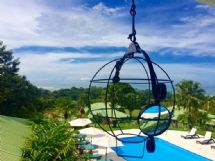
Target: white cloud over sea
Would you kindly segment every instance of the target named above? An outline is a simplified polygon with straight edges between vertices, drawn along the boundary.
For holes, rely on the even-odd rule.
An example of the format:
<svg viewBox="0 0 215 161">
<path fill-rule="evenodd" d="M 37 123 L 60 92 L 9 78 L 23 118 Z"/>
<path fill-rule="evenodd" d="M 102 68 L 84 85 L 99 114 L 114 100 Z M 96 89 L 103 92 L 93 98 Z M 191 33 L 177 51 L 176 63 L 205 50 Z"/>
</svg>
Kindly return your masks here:
<svg viewBox="0 0 215 161">
<path fill-rule="evenodd" d="M 131 31 L 130 17 L 129 13 L 130 1 L 116 2 L 120 5 L 114 5 L 114 0 L 107 1 L 67 0 L 62 0 L 61 2 L 49 0 L 1 0 L 0 11 L 0 19 L 1 23 L 0 28 L 0 39 L 11 49 L 23 48 L 23 52 L 14 52 L 15 56 L 20 58 L 20 73 L 27 76 L 29 80 L 38 86 L 52 89 L 75 86 L 87 86 L 89 79 L 100 66 L 109 60 L 122 55 L 123 51 L 118 52 L 96 53 L 92 51 L 78 52 L 58 52 L 57 50 L 44 52 L 35 52 L 33 47 L 37 46 L 52 47 L 72 47 L 76 48 L 83 47 L 101 47 L 105 46 L 110 47 L 126 47 L 130 44 L 126 37 Z M 215 89 L 213 81 L 215 64 L 215 8 L 205 5 L 199 4 L 191 0 L 178 2 L 174 1 L 170 3 L 165 1 L 151 5 L 149 0 L 140 2 L 137 14 L 137 39 L 142 48 L 154 54 L 165 55 L 171 54 L 174 57 L 166 57 L 166 62 L 161 63 L 176 82 L 183 79 L 192 79 L 200 82 L 208 89 Z M 205 63 L 194 62 L 190 57 L 190 64 L 176 61 L 182 55 L 200 59 L 204 57 L 210 60 Z M 24 47 L 29 47 L 28 51 L 24 51 Z"/>
</svg>

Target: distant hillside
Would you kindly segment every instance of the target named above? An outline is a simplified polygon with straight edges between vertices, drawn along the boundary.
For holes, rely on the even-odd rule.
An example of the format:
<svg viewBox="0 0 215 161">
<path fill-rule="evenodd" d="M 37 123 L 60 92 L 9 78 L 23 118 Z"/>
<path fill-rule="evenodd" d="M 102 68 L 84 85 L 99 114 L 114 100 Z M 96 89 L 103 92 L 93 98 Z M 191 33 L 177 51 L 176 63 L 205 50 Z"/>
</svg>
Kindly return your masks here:
<svg viewBox="0 0 215 161">
<path fill-rule="evenodd" d="M 1 143 L 0 150 L 0 160 L 3 161 L 20 161 L 21 151 L 20 146 L 21 148 L 24 144 L 24 138 L 30 135 L 30 127 L 28 126 L 29 122 L 28 120 L 14 117 L 9 117 L 0 115 L 0 139 Z"/>
</svg>

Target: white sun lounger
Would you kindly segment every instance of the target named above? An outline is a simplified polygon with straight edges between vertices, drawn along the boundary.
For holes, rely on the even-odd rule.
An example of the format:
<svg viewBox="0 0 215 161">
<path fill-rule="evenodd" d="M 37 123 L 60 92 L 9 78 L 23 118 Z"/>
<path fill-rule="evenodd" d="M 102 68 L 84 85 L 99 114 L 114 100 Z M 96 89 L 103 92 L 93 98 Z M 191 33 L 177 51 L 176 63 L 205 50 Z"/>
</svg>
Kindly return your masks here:
<svg viewBox="0 0 215 161">
<path fill-rule="evenodd" d="M 212 132 L 208 131 L 206 131 L 204 138 L 202 138 L 196 141 L 196 143 L 204 144 L 208 144 L 212 142 L 215 142 L 214 138 L 213 140 L 212 137 Z"/>
<path fill-rule="evenodd" d="M 181 137 L 185 139 L 189 139 L 196 138 L 196 137 L 199 138 L 199 137 L 196 133 L 197 129 L 196 128 L 192 128 L 190 132 L 186 135 L 181 135 Z"/>
</svg>

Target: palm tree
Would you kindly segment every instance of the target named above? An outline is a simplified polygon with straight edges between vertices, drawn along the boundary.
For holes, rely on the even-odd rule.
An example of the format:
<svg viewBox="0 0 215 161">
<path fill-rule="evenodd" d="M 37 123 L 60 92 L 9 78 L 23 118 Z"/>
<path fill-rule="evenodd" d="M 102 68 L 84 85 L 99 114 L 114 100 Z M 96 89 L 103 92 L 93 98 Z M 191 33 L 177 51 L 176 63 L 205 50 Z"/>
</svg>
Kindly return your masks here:
<svg viewBox="0 0 215 161">
<path fill-rule="evenodd" d="M 204 126 L 209 120 L 210 122 L 209 116 L 208 118 L 208 113 L 204 111 L 197 111 L 195 114 L 194 119 L 197 120 L 200 127 Z"/>
<path fill-rule="evenodd" d="M 204 110 L 209 111 L 210 111 L 212 107 L 215 107 L 215 97 L 213 96 L 205 96 L 204 101 L 204 105 L 203 106 Z"/>
<path fill-rule="evenodd" d="M 202 105 L 202 101 L 204 97 L 204 92 L 205 92 L 201 87 L 200 83 L 192 81 L 193 80 L 184 80 L 180 82 L 176 85 L 177 95 L 177 102 L 178 106 L 184 108 L 188 117 L 187 116 L 188 128 L 190 128 L 192 127 L 193 115 L 195 115 L 195 111 L 199 109 L 197 108 L 200 107 Z"/>
</svg>

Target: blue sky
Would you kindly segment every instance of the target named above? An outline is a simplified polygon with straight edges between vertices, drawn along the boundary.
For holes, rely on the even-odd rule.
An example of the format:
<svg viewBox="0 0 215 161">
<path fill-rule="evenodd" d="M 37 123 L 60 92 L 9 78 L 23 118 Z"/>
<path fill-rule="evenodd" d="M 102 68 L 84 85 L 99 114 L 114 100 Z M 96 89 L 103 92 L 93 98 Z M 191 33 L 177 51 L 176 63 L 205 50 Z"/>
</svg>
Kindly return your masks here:
<svg viewBox="0 0 215 161">
<path fill-rule="evenodd" d="M 26 75 L 29 80 L 37 86 L 49 89 L 68 88 L 72 86 L 88 86 L 88 82 L 99 67 L 108 61 L 123 55 L 130 43 L 127 37 L 131 30 L 131 18 L 129 12 L 131 0 L 27 0 L 1 0 L 0 11 L 1 17 L 0 34 L 0 38 L 8 47 L 14 51 L 15 57 L 19 57 L 21 62 L 20 67 L 20 74 Z M 183 79 L 192 79 L 200 82 L 209 94 L 215 94 L 215 36 L 215 8 L 192 0 L 137 0 L 137 21 L 136 25 L 137 33 L 137 40 L 143 49 L 149 53 L 152 60 L 158 63 L 169 73 L 171 77 L 176 83 Z"/>
</svg>

